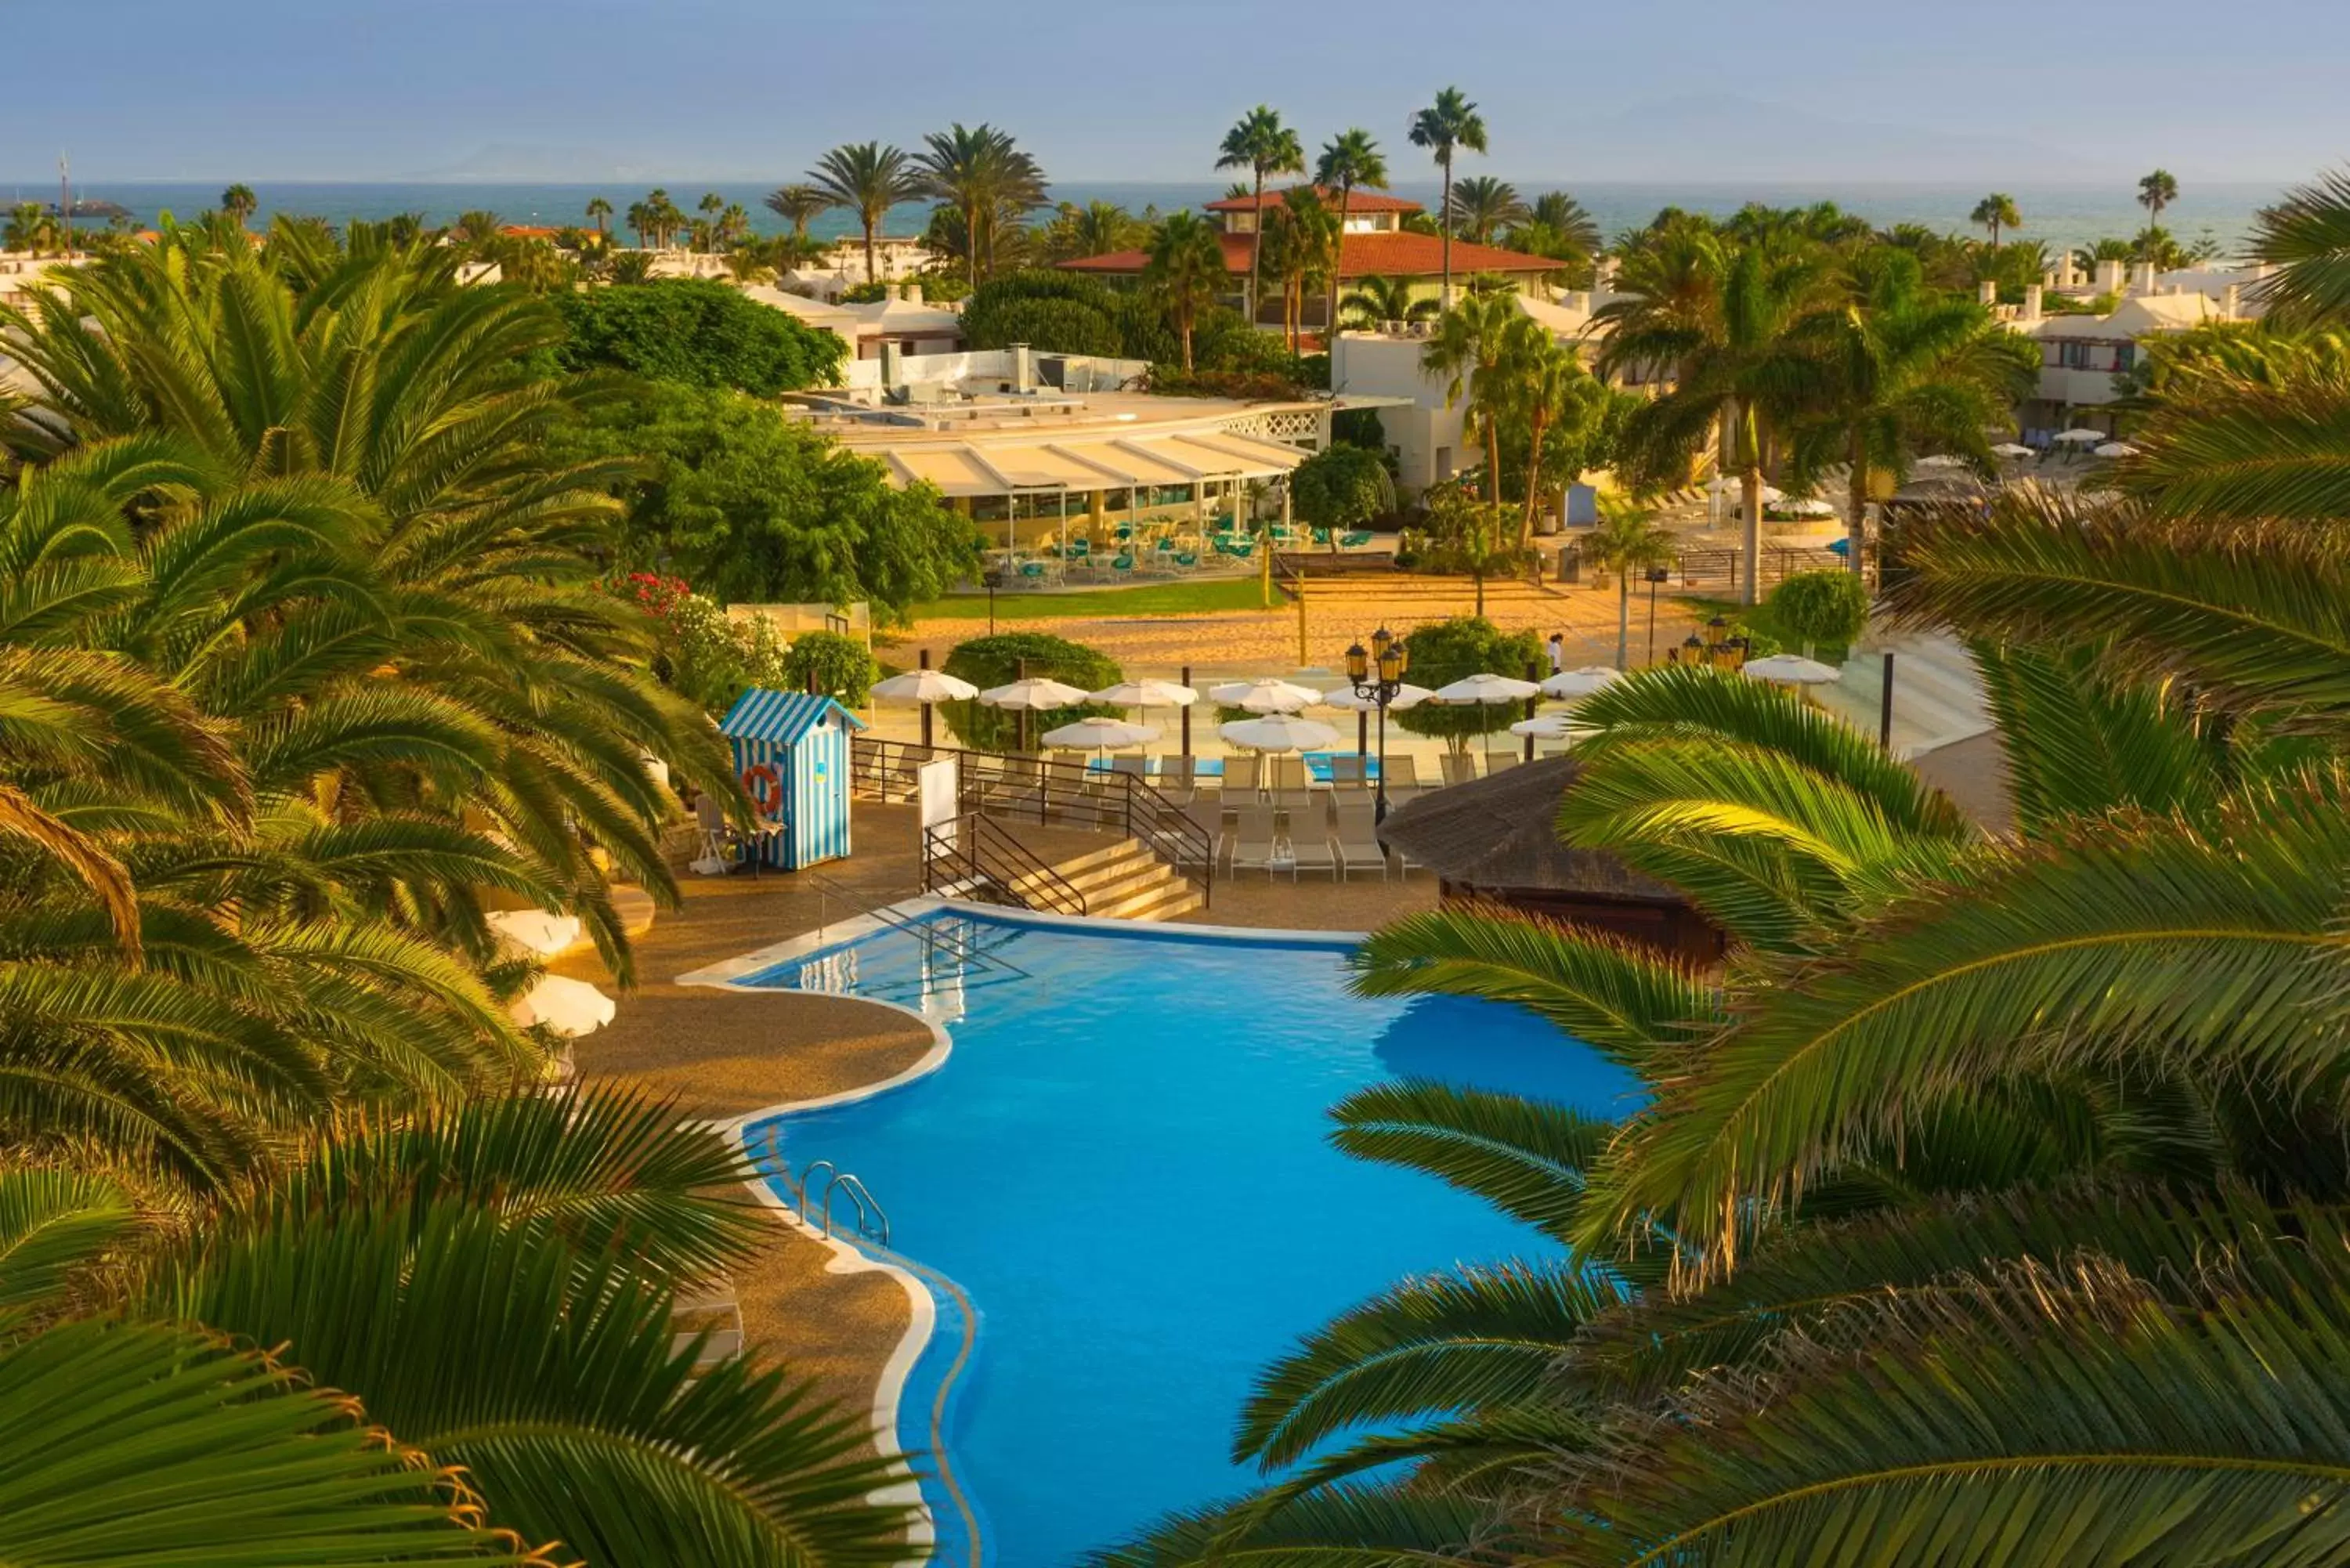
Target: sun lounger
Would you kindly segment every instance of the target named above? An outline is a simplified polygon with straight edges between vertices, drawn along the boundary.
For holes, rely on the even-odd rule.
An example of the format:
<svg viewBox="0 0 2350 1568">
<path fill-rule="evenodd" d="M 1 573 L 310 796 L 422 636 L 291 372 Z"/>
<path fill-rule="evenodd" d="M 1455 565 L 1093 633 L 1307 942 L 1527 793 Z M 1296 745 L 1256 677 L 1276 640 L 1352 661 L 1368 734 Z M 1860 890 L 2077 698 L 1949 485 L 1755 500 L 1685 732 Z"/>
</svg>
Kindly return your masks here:
<svg viewBox="0 0 2350 1568">
<path fill-rule="evenodd" d="M 1335 882 L 1342 873 L 1342 860 L 1330 837 L 1322 812 L 1317 808 L 1309 814 L 1301 812 L 1293 818 L 1293 829 L 1289 841 L 1293 877 L 1305 869 L 1327 870 Z"/>
<path fill-rule="evenodd" d="M 1242 869 L 1263 868 L 1272 874 L 1277 845 L 1274 808 L 1268 805 L 1249 803 L 1239 809 L 1232 839 L 1232 846 L 1228 867 L 1234 877 Z"/>
<path fill-rule="evenodd" d="M 1343 873 L 1350 877 L 1357 869 L 1369 870 L 1375 864 L 1384 882 L 1390 870 L 1387 855 L 1376 835 L 1375 808 L 1370 803 L 1342 803 L 1337 806 L 1336 836 Z"/>
<path fill-rule="evenodd" d="M 1419 788 L 1421 782 L 1418 774 L 1416 758 L 1408 754 L 1386 758 L 1381 765 L 1390 798 L 1398 789 L 1410 790 Z"/>
<path fill-rule="evenodd" d="M 1236 802 L 1253 796 L 1258 788 L 1260 755 L 1256 753 L 1244 753 L 1225 759 L 1223 776 L 1223 790 L 1226 801 Z"/>
<path fill-rule="evenodd" d="M 1521 753 L 1515 752 L 1492 753 L 1487 757 L 1486 773 L 1489 777 L 1497 773 L 1519 764 L 1523 759 Z"/>
<path fill-rule="evenodd" d="M 1183 815 L 1199 830 L 1206 844 L 1203 861 L 1197 841 L 1187 837 L 1180 842 L 1177 857 L 1180 868 L 1200 867 L 1212 877 L 1225 838 L 1222 820 L 1223 815 L 1220 802 L 1205 800 L 1197 797 L 1183 808 Z"/>
<path fill-rule="evenodd" d="M 1276 791 L 1303 791 L 1310 785 L 1309 774 L 1303 757 L 1294 754 L 1284 754 L 1273 757 L 1272 787 Z"/>
<path fill-rule="evenodd" d="M 1334 755 L 1329 759 L 1331 784 L 1335 787 L 1359 785 L 1367 781 L 1367 759 L 1361 755 L 1342 753 Z"/>
<path fill-rule="evenodd" d="M 1111 758 L 1109 771 L 1114 774 L 1121 774 L 1142 778 L 1147 774 L 1147 760 L 1139 756 Z"/>
<path fill-rule="evenodd" d="M 1168 756 L 1160 759 L 1156 780 L 1159 787 L 1170 794 L 1189 793 L 1195 787 L 1193 758 L 1187 756 Z"/>
<path fill-rule="evenodd" d="M 1440 759 L 1444 784 L 1450 785 L 1474 781 L 1477 775 L 1474 756 L 1468 753 L 1453 753 L 1449 752 Z"/>
</svg>

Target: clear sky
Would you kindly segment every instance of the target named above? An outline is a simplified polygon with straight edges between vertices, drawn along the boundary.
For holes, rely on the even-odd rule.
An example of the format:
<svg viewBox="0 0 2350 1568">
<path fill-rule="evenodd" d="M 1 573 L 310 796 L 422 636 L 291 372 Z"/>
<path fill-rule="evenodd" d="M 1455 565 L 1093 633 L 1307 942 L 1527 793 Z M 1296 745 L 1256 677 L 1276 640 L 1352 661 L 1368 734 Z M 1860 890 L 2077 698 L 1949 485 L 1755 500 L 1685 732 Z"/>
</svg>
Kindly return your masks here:
<svg viewBox="0 0 2350 1568">
<path fill-rule="evenodd" d="M 14 61 L 0 96 L 0 179 L 51 178 L 61 149 L 89 179 L 370 180 L 471 173 L 538 179 L 791 177 L 827 145 L 877 137 L 906 143 L 953 119 L 1007 127 L 1063 181 L 1210 178 L 1213 144 L 1238 112 L 1268 100 L 1314 141 L 1351 123 L 1366 126 L 1417 176 L 1402 131 L 1411 110 L 1453 82 L 1482 105 L 1494 144 L 1483 168 L 1518 180 L 1744 177 L 2104 179 L 2162 164 L 2187 179 L 2296 179 L 2350 158 L 2350 0 L 2267 0 L 2260 5 L 2154 0 L 2074 6 L 2002 0 L 1653 0 L 1608 5 L 1547 0 L 1326 0 L 1320 5 L 1123 0 L 890 0 L 823 5 L 767 0 L 0 0 L 0 43 Z"/>
</svg>

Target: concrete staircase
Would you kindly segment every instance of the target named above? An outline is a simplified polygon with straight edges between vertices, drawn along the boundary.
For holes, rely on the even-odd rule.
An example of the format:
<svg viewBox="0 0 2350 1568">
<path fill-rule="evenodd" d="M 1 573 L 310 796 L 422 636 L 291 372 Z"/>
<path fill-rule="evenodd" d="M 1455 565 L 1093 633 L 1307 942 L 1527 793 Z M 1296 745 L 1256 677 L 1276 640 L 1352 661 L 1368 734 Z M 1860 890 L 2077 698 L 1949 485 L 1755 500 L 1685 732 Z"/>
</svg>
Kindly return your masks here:
<svg viewBox="0 0 2350 1568">
<path fill-rule="evenodd" d="M 1872 631 L 1855 648 L 1837 682 L 1814 689 L 1822 703 L 1866 733 L 1875 735 L 1880 727 L 1884 653 L 1894 653 L 1894 710 L 1891 740 L 1894 754 L 1907 759 L 1989 732 L 1994 725 L 1971 654 L 1958 640 L 1940 633 L 1880 633 Z"/>
<path fill-rule="evenodd" d="M 1205 902 L 1196 886 L 1135 839 L 1128 836 L 1114 844 L 1053 863 L 1055 871 L 1084 897 L 1087 916 L 1155 921 L 1169 919 L 1201 908 Z M 1028 897 L 1042 879 L 1030 875 L 1014 882 L 1014 891 Z M 1051 905 L 1039 896 L 1036 907 L 1050 909 Z"/>
</svg>

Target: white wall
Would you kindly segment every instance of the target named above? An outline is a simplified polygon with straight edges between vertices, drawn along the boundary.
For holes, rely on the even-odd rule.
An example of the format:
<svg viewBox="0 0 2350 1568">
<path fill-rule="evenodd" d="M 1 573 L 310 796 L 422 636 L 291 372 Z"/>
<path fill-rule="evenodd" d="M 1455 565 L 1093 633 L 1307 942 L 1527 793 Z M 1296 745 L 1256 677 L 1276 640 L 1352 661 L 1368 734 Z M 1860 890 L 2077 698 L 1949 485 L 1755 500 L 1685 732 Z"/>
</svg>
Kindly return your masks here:
<svg viewBox="0 0 2350 1568">
<path fill-rule="evenodd" d="M 1412 406 L 1378 410 L 1388 444 L 1397 450 L 1399 489 L 1415 493 L 1475 462 L 1466 431 L 1466 400 L 1446 408 L 1446 381 L 1422 371 L 1419 363 L 1426 339 L 1341 332 L 1334 345 L 1333 386 L 1339 392 L 1413 399 Z"/>
</svg>

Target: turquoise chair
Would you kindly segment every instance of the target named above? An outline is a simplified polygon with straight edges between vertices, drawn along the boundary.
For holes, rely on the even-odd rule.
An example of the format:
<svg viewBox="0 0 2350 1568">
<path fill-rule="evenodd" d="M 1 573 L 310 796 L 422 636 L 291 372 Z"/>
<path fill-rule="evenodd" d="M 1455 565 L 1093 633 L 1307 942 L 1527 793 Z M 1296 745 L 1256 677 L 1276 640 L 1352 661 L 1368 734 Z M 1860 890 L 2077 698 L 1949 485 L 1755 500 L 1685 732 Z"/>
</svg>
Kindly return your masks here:
<svg viewBox="0 0 2350 1568">
<path fill-rule="evenodd" d="M 1359 547 L 1371 542 L 1375 535 L 1371 532 L 1357 530 L 1346 533 L 1340 536 L 1339 542 L 1342 548 L 1351 549 Z"/>
<path fill-rule="evenodd" d="M 1112 573 L 1132 575 L 1135 564 L 1135 559 L 1131 553 L 1122 552 L 1110 562 Z"/>
<path fill-rule="evenodd" d="M 1042 562 L 1030 561 L 1021 563 L 1018 575 L 1024 579 L 1035 580 L 1044 578 L 1046 574 L 1045 568 Z"/>
<path fill-rule="evenodd" d="M 1175 566 L 1185 570 L 1195 568 L 1199 563 L 1199 557 L 1196 553 L 1189 551 L 1179 551 L 1174 557 Z"/>
</svg>

